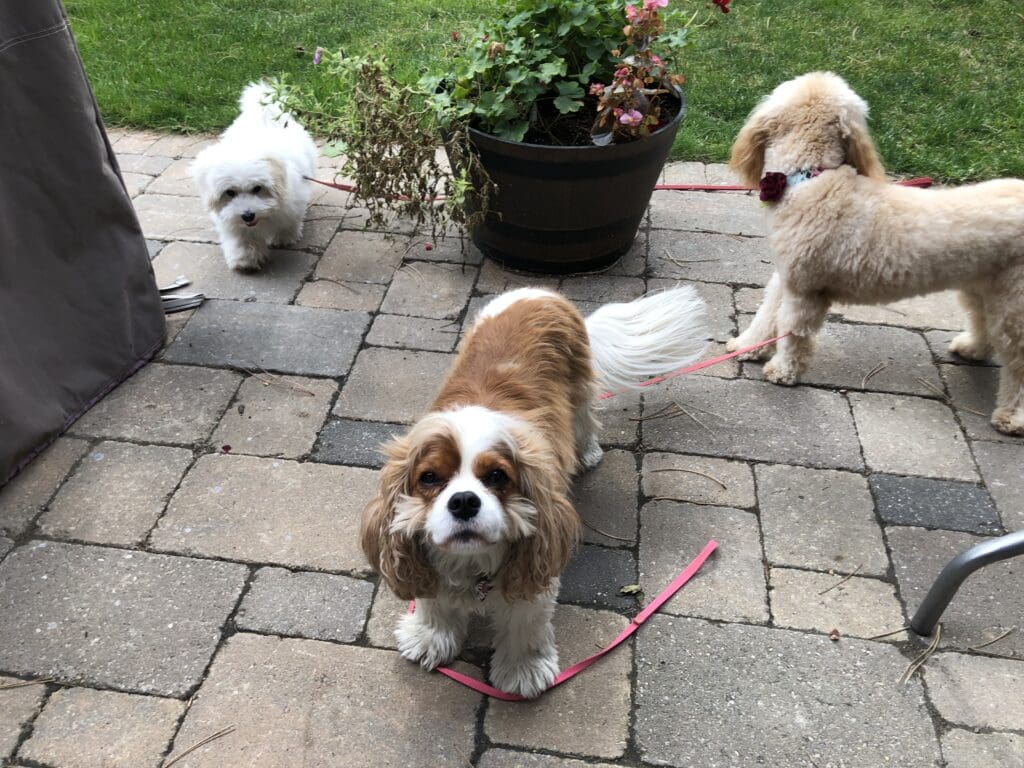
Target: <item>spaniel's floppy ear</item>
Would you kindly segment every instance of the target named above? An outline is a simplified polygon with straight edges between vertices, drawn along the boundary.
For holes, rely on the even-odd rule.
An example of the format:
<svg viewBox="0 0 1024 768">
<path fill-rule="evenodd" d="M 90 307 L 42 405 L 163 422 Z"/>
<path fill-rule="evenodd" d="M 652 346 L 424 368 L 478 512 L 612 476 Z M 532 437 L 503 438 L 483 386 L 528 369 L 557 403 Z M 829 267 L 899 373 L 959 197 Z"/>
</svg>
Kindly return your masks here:
<svg viewBox="0 0 1024 768">
<path fill-rule="evenodd" d="M 764 158 L 770 127 L 769 120 L 759 109 L 755 109 L 739 132 L 732 147 L 729 163 L 729 167 L 738 174 L 743 184 L 756 189 L 759 186 L 763 170 Z"/>
<path fill-rule="evenodd" d="M 434 597 L 437 590 L 437 575 L 430 563 L 418 538 L 420 532 L 407 529 L 392 530 L 398 506 L 412 503 L 407 496 L 407 485 L 411 464 L 415 459 L 412 453 L 409 438 L 405 437 L 394 441 L 384 447 L 390 458 L 381 473 L 378 494 L 363 509 L 361 524 L 361 546 L 371 566 L 379 571 L 391 590 L 401 599 L 411 600 L 417 597 Z"/>
<path fill-rule="evenodd" d="M 565 494 L 565 480 L 554 457 L 549 450 L 540 446 L 538 440 L 527 433 L 516 435 L 517 449 L 515 459 L 519 488 L 526 500 L 521 504 L 513 504 L 513 514 L 524 529 L 511 545 L 507 561 L 503 569 L 502 591 L 507 600 L 532 599 L 549 588 L 552 580 L 563 571 L 580 537 L 581 527 L 579 516 Z"/>
<path fill-rule="evenodd" d="M 840 132 L 846 143 L 846 161 L 862 175 L 878 181 L 886 181 L 885 171 L 869 133 L 866 120 L 868 108 L 865 102 L 854 95 L 854 99 L 843 105 L 839 114 Z"/>
</svg>

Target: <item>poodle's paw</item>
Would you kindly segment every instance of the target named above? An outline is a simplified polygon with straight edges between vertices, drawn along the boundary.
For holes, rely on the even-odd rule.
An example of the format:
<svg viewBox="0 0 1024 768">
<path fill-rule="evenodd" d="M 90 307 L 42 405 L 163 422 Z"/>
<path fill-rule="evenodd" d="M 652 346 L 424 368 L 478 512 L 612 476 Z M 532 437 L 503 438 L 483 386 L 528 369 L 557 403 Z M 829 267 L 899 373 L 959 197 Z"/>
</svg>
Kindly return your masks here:
<svg viewBox="0 0 1024 768">
<path fill-rule="evenodd" d="M 427 625 L 417 619 L 415 612 L 402 617 L 395 632 L 401 656 L 410 661 L 417 662 L 425 669 L 431 670 L 454 659 L 461 647 L 461 639 L 453 630 Z"/>
<path fill-rule="evenodd" d="M 763 371 L 765 379 L 776 384 L 790 386 L 796 384 L 800 375 L 799 367 L 788 360 L 782 359 L 777 354 L 764 366 Z"/>
<path fill-rule="evenodd" d="M 586 470 L 590 470 L 596 467 L 600 462 L 603 456 L 603 451 L 596 437 L 591 437 L 590 441 L 580 457 L 580 464 L 582 469 Z"/>
<path fill-rule="evenodd" d="M 993 350 L 991 346 L 980 342 L 972 333 L 966 331 L 959 334 L 950 341 L 949 348 L 950 352 L 968 360 L 977 361 L 984 361 L 991 357 Z"/>
<path fill-rule="evenodd" d="M 492 683 L 498 688 L 506 693 L 517 694 L 529 699 L 537 697 L 551 686 L 559 672 L 557 650 L 552 649 L 536 651 L 522 656 L 499 658 L 497 652 L 492 662 L 490 676 Z"/>
<path fill-rule="evenodd" d="M 762 361 L 768 359 L 774 355 L 776 347 L 772 344 L 739 355 L 738 359 L 742 361 Z M 729 340 L 726 344 L 726 351 L 732 352 L 739 350 L 756 343 L 756 341 L 751 341 L 741 336 Z"/>
<path fill-rule="evenodd" d="M 1000 407 L 995 409 L 992 415 L 991 423 L 996 430 L 1004 434 L 1012 436 L 1024 436 L 1024 408 L 1019 408 L 1013 409 Z"/>
<path fill-rule="evenodd" d="M 259 271 L 263 266 L 265 259 L 265 254 L 261 251 L 251 248 L 248 248 L 237 251 L 233 251 L 225 250 L 224 254 L 226 262 L 229 268 L 241 272 L 252 272 Z"/>
</svg>

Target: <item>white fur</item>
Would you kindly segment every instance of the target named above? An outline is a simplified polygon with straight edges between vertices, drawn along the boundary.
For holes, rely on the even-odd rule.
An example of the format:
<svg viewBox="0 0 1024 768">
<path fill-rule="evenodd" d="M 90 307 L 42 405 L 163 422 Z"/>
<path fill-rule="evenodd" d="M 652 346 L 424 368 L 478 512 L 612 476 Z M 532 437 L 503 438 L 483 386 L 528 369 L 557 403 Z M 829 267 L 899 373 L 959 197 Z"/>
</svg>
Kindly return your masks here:
<svg viewBox="0 0 1024 768">
<path fill-rule="evenodd" d="M 227 265 L 237 270 L 255 270 L 261 268 L 266 259 L 269 245 L 291 243 L 301 238 L 303 222 L 310 197 L 310 183 L 303 177 L 312 177 L 315 172 L 317 151 L 314 142 L 304 128 L 277 103 L 273 102 L 271 88 L 263 83 L 253 83 L 246 87 L 240 98 L 240 114 L 215 144 L 201 151 L 190 168 L 201 198 L 217 229 Z"/>
<path fill-rule="evenodd" d="M 494 298 L 485 305 L 476 319 L 477 322 L 484 319 L 498 315 L 515 303 L 519 301 L 541 298 L 558 295 L 554 292 L 548 289 L 525 287 L 506 292 Z"/>
</svg>

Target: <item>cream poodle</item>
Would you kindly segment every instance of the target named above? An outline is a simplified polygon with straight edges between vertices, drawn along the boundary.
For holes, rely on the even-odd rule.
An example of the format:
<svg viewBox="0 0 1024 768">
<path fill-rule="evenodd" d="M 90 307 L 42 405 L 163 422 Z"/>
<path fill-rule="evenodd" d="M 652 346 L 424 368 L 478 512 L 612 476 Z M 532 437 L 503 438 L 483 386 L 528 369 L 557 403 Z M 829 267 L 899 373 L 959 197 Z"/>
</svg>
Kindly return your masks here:
<svg viewBox="0 0 1024 768">
<path fill-rule="evenodd" d="M 750 355 L 757 359 L 771 358 L 764 368 L 765 377 L 776 384 L 794 384 L 810 362 L 814 340 L 833 302 L 860 304 L 882 303 L 953 288 L 960 290 L 970 326 L 951 341 L 951 352 L 976 361 L 998 353 L 1002 368 L 996 406 L 991 421 L 997 431 L 1024 436 L 1024 180 L 1002 179 L 954 188 L 924 190 L 889 184 L 867 128 L 867 105 L 838 75 L 815 71 L 780 85 L 754 109 L 733 145 L 730 165 L 748 185 L 758 187 L 770 207 L 770 244 L 776 256 L 776 272 L 768 283 L 763 301 L 748 329 L 728 344 L 731 351 L 787 332 L 791 335 Z"/>
</svg>

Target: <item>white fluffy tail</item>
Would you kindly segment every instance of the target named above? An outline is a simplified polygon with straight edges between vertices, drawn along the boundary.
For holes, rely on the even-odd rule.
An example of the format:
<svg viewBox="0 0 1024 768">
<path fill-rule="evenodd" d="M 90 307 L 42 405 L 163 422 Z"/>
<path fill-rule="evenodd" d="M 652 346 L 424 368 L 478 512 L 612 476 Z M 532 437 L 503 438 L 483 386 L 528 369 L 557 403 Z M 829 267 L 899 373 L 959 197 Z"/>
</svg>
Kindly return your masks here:
<svg viewBox="0 0 1024 768">
<path fill-rule="evenodd" d="M 594 367 L 602 386 L 612 391 L 636 389 L 641 381 L 682 367 L 698 358 L 708 345 L 708 335 L 705 304 L 692 286 L 682 286 L 646 296 L 628 303 L 615 303 L 602 306 L 586 319 Z"/>
<path fill-rule="evenodd" d="M 267 125 L 272 125 L 285 113 L 280 103 L 274 99 L 274 90 L 268 83 L 261 81 L 250 83 L 243 91 L 239 100 L 240 112 L 250 118 L 262 122 Z"/>
</svg>

